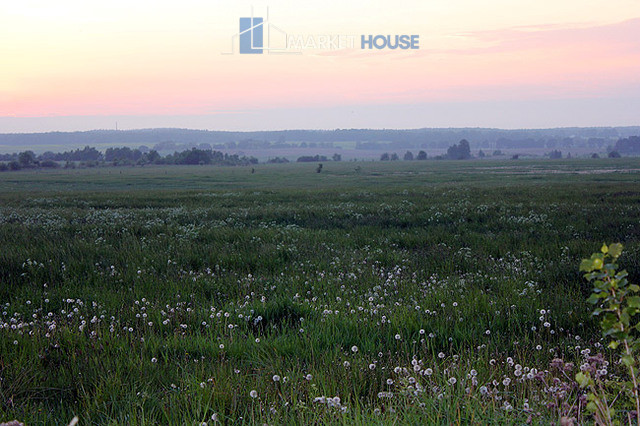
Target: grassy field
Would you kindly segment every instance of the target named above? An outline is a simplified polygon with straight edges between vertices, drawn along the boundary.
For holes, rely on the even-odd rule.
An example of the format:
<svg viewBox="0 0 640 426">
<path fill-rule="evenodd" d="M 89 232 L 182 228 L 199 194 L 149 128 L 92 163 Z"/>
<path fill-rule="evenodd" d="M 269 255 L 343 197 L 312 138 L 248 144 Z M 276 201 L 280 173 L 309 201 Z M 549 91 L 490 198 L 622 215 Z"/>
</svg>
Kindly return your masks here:
<svg viewBox="0 0 640 426">
<path fill-rule="evenodd" d="M 607 373 L 614 380 L 619 373 L 586 303 L 591 288 L 578 271 L 579 263 L 606 242 L 622 242 L 626 248 L 620 262 L 637 284 L 640 271 L 640 159 L 602 159 L 565 161 L 375 162 L 325 163 L 321 174 L 314 164 L 262 165 L 246 168 L 181 167 L 109 168 L 0 173 L 0 422 L 16 418 L 29 424 L 66 424 L 77 414 L 81 424 L 471 424 L 552 423 L 569 416 L 584 422 L 584 399 L 569 370 L 549 366 L 555 358 L 578 366 L 600 351 L 611 364 Z"/>
</svg>

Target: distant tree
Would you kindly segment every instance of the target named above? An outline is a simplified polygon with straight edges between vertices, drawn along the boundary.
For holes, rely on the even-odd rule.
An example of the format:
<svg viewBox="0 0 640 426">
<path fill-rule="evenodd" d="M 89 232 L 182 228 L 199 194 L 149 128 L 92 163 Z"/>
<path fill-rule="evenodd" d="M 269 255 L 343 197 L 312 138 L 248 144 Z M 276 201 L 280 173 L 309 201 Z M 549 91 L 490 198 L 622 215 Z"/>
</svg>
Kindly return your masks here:
<svg viewBox="0 0 640 426">
<path fill-rule="evenodd" d="M 421 150 L 418 154 L 417 156 L 417 160 L 426 160 L 427 158 L 427 153 L 425 151 Z"/>
<path fill-rule="evenodd" d="M 267 163 L 271 164 L 288 163 L 289 163 L 289 160 L 287 158 L 283 157 L 274 157 L 276 158 L 271 158 L 267 160 Z"/>
<path fill-rule="evenodd" d="M 132 158 L 133 162 L 139 162 L 143 157 L 143 153 L 138 149 L 136 149 L 132 151 Z"/>
<path fill-rule="evenodd" d="M 404 155 L 403 159 L 406 161 L 410 161 L 414 160 L 414 156 L 412 152 L 411 151 L 407 151 Z"/>
<path fill-rule="evenodd" d="M 479 150 L 478 155 L 479 158 L 484 158 L 486 155 L 483 150 Z"/>
<path fill-rule="evenodd" d="M 640 154 L 640 136 L 631 136 L 631 137 L 618 140 L 615 145 L 614 150 L 620 153 L 629 154 Z"/>
<path fill-rule="evenodd" d="M 0 163 L 0 172 L 3 172 L 9 170 L 9 167 L 4 163 Z"/>
<path fill-rule="evenodd" d="M 334 153 L 333 157 L 332 155 L 332 160 L 336 162 L 342 161 L 341 160 L 341 155 L 337 153 Z"/>
<path fill-rule="evenodd" d="M 601 157 L 597 154 L 597 153 L 593 153 L 591 156 L 592 159 L 597 159 Z"/>
<path fill-rule="evenodd" d="M 609 152 L 608 157 L 611 158 L 620 158 L 621 156 L 619 152 L 614 150 L 614 151 Z"/>
<path fill-rule="evenodd" d="M 77 150 L 74 152 L 74 156 L 71 160 L 82 161 L 97 161 L 101 160 L 103 156 L 97 149 L 93 147 L 86 146 L 81 150 Z"/>
<path fill-rule="evenodd" d="M 323 164 L 321 163 L 319 164 L 318 165 L 316 171 L 317 173 L 321 173 L 323 166 Z"/>
<path fill-rule="evenodd" d="M 561 159 L 562 157 L 562 152 L 558 150 L 554 150 L 549 153 L 549 158 L 552 159 Z"/>
<path fill-rule="evenodd" d="M 31 151 L 25 151 L 20 153 L 19 152 L 18 159 L 21 167 L 30 167 L 35 164 L 36 158 L 35 154 Z"/>
<path fill-rule="evenodd" d="M 390 160 L 390 156 L 389 153 L 386 152 L 382 154 L 380 158 L 380 161 L 388 161 Z"/>
<path fill-rule="evenodd" d="M 391 154 L 390 159 L 391 161 L 395 161 L 399 160 L 399 158 L 398 154 L 394 152 L 394 153 Z"/>
<path fill-rule="evenodd" d="M 513 160 L 518 160 L 519 158 L 519 154 L 514 154 L 512 157 Z"/>
<path fill-rule="evenodd" d="M 17 161 L 10 161 L 8 165 L 9 170 L 14 171 L 20 170 L 21 168 L 21 166 L 19 162 Z"/>
<path fill-rule="evenodd" d="M 454 159 L 456 160 L 461 158 L 459 158 L 458 149 L 458 145 L 456 144 L 454 144 L 447 149 L 447 153 L 446 157 L 449 159 Z"/>
<path fill-rule="evenodd" d="M 40 159 L 52 159 L 56 161 L 101 161 L 103 157 L 100 151 L 93 147 L 85 146 L 82 150 L 78 149 L 55 154 L 51 156 L 52 152 L 46 152 L 40 156 Z"/>
<path fill-rule="evenodd" d="M 492 155 L 495 156 L 502 156 L 503 154 L 501 150 L 494 150 Z"/>
<path fill-rule="evenodd" d="M 211 151 L 206 151 L 200 150 L 196 148 L 192 148 L 191 150 L 181 152 L 177 155 L 175 160 L 176 164 L 197 165 L 211 164 L 212 160 L 212 155 Z"/>
<path fill-rule="evenodd" d="M 106 162 L 122 163 L 133 160 L 133 152 L 130 148 L 126 147 L 120 148 L 107 148 L 104 157 Z"/>
<path fill-rule="evenodd" d="M 40 160 L 54 160 L 56 156 L 57 155 L 53 152 L 51 151 L 47 151 L 42 154 L 39 157 Z"/>
<path fill-rule="evenodd" d="M 447 151 L 447 158 L 455 160 L 462 160 L 471 158 L 469 142 L 465 139 L 463 139 L 457 144 L 455 144 L 449 147 Z"/>
<path fill-rule="evenodd" d="M 157 150 L 151 150 L 146 154 L 146 158 L 149 163 L 156 163 L 161 157 Z"/>
<path fill-rule="evenodd" d="M 17 154 L 13 153 L 11 154 L 0 154 L 0 161 L 12 161 L 17 160 Z"/>
<path fill-rule="evenodd" d="M 469 143 L 466 139 L 462 139 L 458 144 L 459 148 L 459 154 L 461 158 L 462 159 L 466 159 L 471 158 L 470 147 Z"/>
</svg>

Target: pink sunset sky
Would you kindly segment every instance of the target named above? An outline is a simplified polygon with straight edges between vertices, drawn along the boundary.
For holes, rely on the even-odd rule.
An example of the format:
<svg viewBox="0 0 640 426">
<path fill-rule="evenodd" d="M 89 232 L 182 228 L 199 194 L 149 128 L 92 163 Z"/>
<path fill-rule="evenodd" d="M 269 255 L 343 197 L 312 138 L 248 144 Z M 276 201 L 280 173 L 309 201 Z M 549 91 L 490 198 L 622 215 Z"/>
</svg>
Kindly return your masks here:
<svg viewBox="0 0 640 426">
<path fill-rule="evenodd" d="M 159 127 L 189 127 L 227 130 L 358 127 L 446 127 L 450 126 L 525 127 L 639 125 L 640 112 L 640 3 L 636 0 L 550 0 L 524 1 L 430 0 L 326 2 L 215 0 L 154 1 L 119 0 L 108 2 L 65 0 L 56 1 L 24 0 L 0 3 L 0 132 L 13 132 L 112 128 L 117 120 L 122 128 Z M 229 55 L 240 16 L 250 16 L 252 8 L 255 16 L 265 16 L 268 6 L 270 21 L 291 35 L 356 34 L 358 48 L 339 50 L 305 50 L 299 55 Z M 420 50 L 360 50 L 359 34 L 419 34 Z"/>
</svg>

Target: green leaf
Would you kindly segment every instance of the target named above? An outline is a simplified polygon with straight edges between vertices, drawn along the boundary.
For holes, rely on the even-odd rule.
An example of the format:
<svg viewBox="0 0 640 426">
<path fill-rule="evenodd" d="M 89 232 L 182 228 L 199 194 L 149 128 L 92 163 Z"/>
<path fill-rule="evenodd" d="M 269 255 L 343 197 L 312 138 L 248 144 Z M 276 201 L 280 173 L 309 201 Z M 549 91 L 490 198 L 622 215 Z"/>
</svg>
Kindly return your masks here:
<svg viewBox="0 0 640 426">
<path fill-rule="evenodd" d="M 623 309 L 620 315 L 620 322 L 626 329 L 629 325 L 630 321 L 630 316 L 627 309 Z"/>
<path fill-rule="evenodd" d="M 599 299 L 600 299 L 599 295 L 596 294 L 592 294 L 587 300 L 587 302 L 591 304 L 595 304 L 598 303 Z M 594 310 L 594 315 L 597 315 Z"/>
<path fill-rule="evenodd" d="M 614 340 L 609 343 L 608 347 L 615 350 L 619 346 L 619 342 Z"/>
<path fill-rule="evenodd" d="M 590 378 L 582 372 L 578 372 L 575 377 L 577 383 L 579 384 L 581 388 L 586 388 L 589 384 Z"/>
<path fill-rule="evenodd" d="M 628 304 L 629 307 L 636 308 L 640 308 L 640 296 L 632 296 L 627 298 Z"/>
<path fill-rule="evenodd" d="M 622 362 L 628 367 L 630 367 L 634 365 L 635 364 L 635 360 L 632 356 L 628 355 L 623 355 L 621 358 Z"/>
<path fill-rule="evenodd" d="M 588 403 L 586 407 L 588 411 L 592 412 L 593 413 L 597 411 L 597 407 L 595 403 L 592 401 Z"/>
<path fill-rule="evenodd" d="M 594 268 L 593 267 L 593 261 L 590 259 L 583 259 L 581 262 L 579 271 L 591 272 Z"/>
<path fill-rule="evenodd" d="M 603 281 L 597 280 L 596 282 L 595 280 L 594 287 L 598 290 L 604 292 L 608 292 L 609 288 L 609 283 Z"/>
<path fill-rule="evenodd" d="M 592 259 L 592 268 L 598 270 L 602 269 L 603 265 L 604 264 L 602 255 L 596 255 L 596 257 Z"/>
<path fill-rule="evenodd" d="M 623 250 L 623 248 L 622 244 L 618 243 L 613 243 L 615 244 L 611 244 L 608 248 L 609 255 L 613 257 L 614 259 L 618 258 L 621 254 Z"/>
<path fill-rule="evenodd" d="M 601 248 L 601 252 L 605 254 L 608 252 L 608 248 L 606 244 L 607 243 L 603 243 L 602 247 Z"/>
</svg>

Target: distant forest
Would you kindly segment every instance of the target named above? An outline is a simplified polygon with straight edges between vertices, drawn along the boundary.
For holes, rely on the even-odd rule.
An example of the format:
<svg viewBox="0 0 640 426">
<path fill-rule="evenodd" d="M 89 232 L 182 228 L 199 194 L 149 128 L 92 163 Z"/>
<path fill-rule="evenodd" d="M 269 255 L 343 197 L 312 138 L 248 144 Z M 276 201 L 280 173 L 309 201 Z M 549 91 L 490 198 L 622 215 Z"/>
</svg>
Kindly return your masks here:
<svg viewBox="0 0 640 426">
<path fill-rule="evenodd" d="M 396 130 L 344 130 L 326 131 L 296 130 L 275 132 L 222 132 L 170 129 L 123 131 L 99 131 L 64 133 L 20 134 L 0 134 L 0 145 L 15 147 L 26 146 L 71 146 L 80 141 L 97 143 L 98 147 L 87 144 L 80 148 L 57 152 L 49 149 L 37 155 L 32 148 L 0 155 L 0 171 L 34 168 L 82 167 L 160 164 L 242 166 L 257 164 L 258 158 L 223 151 L 278 148 L 304 148 L 308 151 L 330 148 L 340 152 L 339 142 L 355 141 L 355 149 L 380 150 L 380 161 L 413 160 L 427 160 L 427 153 L 422 149 L 433 148 L 446 149 L 446 153 L 428 158 L 462 160 L 473 158 L 472 149 L 481 158 L 487 156 L 503 156 L 501 149 L 549 149 L 545 156 L 551 159 L 564 158 L 561 149 L 586 148 L 593 151 L 592 157 L 596 159 L 601 152 L 612 158 L 627 155 L 640 155 L 640 135 L 625 135 L 633 130 L 640 134 L 640 127 L 624 128 L 570 128 L 542 130 L 446 129 Z M 331 157 L 319 154 L 299 156 L 297 162 L 341 161 L 341 155 L 337 152 Z M 99 148 L 101 144 L 117 144 L 138 143 L 137 149 L 127 146 Z M 288 158 L 277 156 L 266 161 L 270 163 L 290 162 Z M 451 139 L 460 135 L 474 135 L 473 139 Z M 160 141 L 149 147 L 153 141 Z"/>
<path fill-rule="evenodd" d="M 242 166 L 258 164 L 258 159 L 209 149 L 193 148 L 163 156 L 157 150 L 144 147 L 132 149 L 128 147 L 107 148 L 103 153 L 94 147 L 86 146 L 84 148 L 56 153 L 47 151 L 39 155 L 30 150 L 9 154 L 0 154 L 0 171 L 17 170 L 29 168 L 58 168 L 63 166 L 67 168 L 75 168 L 77 163 L 80 167 L 111 166 L 143 166 L 149 164 Z M 633 155 L 640 155 L 640 136 L 618 139 L 614 146 L 609 149 L 608 156 L 612 158 L 621 157 L 621 153 Z M 432 157 L 437 160 L 466 160 L 472 158 L 470 144 L 465 138 L 448 147 L 445 154 Z M 341 154 L 335 153 L 331 158 L 321 155 L 298 157 L 297 162 L 311 162 L 342 161 Z M 415 157 L 412 151 L 406 151 L 403 157 L 404 161 L 419 160 L 427 160 L 427 153 L 421 149 Z M 380 157 L 380 161 L 397 161 L 401 157 L 396 153 L 384 152 Z M 551 159 L 563 158 L 562 152 L 556 149 L 545 155 Z M 267 163 L 288 163 L 289 159 L 278 157 L 267 160 Z M 487 155 L 480 149 L 477 157 L 482 158 Z M 497 156 L 503 155 L 498 149 L 491 154 Z M 593 153 L 592 158 L 599 158 L 598 154 Z M 322 164 L 319 164 L 318 172 L 322 171 Z M 517 154 L 511 158 L 518 159 Z"/>
<path fill-rule="evenodd" d="M 141 151 L 154 150 L 160 153 L 168 153 L 196 148 L 203 150 L 314 148 L 339 148 L 341 143 L 350 142 L 356 149 L 389 151 L 394 150 L 446 149 L 461 140 L 469 140 L 471 150 L 486 149 L 556 149 L 589 148 L 595 151 L 610 151 L 615 149 L 622 153 L 638 153 L 637 142 L 633 137 L 640 134 L 640 126 L 628 127 L 570 128 L 510 130 L 477 128 L 432 128 L 401 130 L 347 129 L 325 130 L 299 130 L 236 132 L 178 129 L 152 129 L 117 131 L 113 130 L 101 130 L 77 132 L 23 133 L 0 134 L 0 145 L 5 152 L 17 152 L 29 149 L 43 152 L 62 147 L 66 149 L 96 146 L 102 148 L 120 146 L 139 147 Z M 627 139 L 626 145 L 615 146 L 620 139 Z"/>
<path fill-rule="evenodd" d="M 256 158 L 236 155 L 210 150 L 203 150 L 195 148 L 167 155 L 163 157 L 156 150 L 148 150 L 132 149 L 128 147 L 114 148 L 109 148 L 103 153 L 92 147 L 86 146 L 85 148 L 57 153 L 49 151 L 37 156 L 33 151 L 29 150 L 15 154 L 0 154 L 0 171 L 17 170 L 28 168 L 57 168 L 61 167 L 70 168 L 76 167 L 76 163 L 83 167 L 93 167 L 101 165 L 110 165 L 114 166 L 131 165 L 143 166 L 147 164 L 203 165 L 238 166 L 245 166 L 259 163 Z"/>
</svg>

